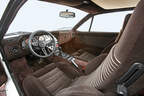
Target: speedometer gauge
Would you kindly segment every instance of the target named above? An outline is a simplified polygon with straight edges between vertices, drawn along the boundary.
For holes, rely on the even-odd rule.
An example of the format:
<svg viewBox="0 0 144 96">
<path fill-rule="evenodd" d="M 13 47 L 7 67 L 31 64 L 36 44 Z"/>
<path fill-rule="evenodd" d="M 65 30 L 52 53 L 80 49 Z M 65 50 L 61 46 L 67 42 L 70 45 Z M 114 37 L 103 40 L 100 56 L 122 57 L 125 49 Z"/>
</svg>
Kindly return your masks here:
<svg viewBox="0 0 144 96">
<path fill-rule="evenodd" d="M 44 41 L 45 40 L 44 36 L 40 36 L 39 39 L 39 41 Z"/>
</svg>

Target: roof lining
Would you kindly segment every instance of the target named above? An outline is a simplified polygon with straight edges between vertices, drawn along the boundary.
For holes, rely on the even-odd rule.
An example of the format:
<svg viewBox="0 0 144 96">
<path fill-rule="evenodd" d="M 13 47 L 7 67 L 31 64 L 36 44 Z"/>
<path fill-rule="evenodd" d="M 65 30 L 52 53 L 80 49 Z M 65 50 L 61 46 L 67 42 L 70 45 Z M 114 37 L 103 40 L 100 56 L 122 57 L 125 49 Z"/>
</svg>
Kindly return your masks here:
<svg viewBox="0 0 144 96">
<path fill-rule="evenodd" d="M 112 9 L 105 9 L 92 2 L 91 0 L 39 0 L 40 1 L 44 1 L 52 3 L 61 4 L 59 5 L 64 5 L 79 9 L 88 13 L 93 14 L 104 12 L 109 11 L 119 11 L 123 10 L 121 11 L 127 10 L 131 10 L 135 7 L 126 8 Z M 87 1 L 88 3 L 89 4 L 84 3 L 84 1 Z"/>
</svg>

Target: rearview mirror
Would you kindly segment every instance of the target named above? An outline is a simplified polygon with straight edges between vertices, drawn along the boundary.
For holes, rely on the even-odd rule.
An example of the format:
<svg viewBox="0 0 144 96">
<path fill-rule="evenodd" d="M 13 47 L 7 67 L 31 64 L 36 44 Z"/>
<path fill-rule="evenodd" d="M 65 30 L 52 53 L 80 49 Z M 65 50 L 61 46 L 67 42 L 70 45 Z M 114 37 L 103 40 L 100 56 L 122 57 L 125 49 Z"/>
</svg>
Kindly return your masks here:
<svg viewBox="0 0 144 96">
<path fill-rule="evenodd" d="M 59 14 L 60 17 L 65 18 L 74 18 L 75 17 L 75 13 L 74 12 L 70 12 L 67 10 L 65 11 L 61 11 Z"/>
</svg>

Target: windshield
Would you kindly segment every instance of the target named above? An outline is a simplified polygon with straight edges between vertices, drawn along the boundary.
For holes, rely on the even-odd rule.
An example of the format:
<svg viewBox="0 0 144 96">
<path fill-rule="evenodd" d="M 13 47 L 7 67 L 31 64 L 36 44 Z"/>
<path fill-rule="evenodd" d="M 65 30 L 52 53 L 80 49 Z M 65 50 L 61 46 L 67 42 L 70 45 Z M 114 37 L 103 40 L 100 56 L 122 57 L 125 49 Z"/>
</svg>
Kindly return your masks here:
<svg viewBox="0 0 144 96">
<path fill-rule="evenodd" d="M 73 28 L 82 18 L 88 14 L 88 13 L 82 11 L 77 9 L 66 6 L 50 3 L 40 1 L 30 0 L 28 1 L 27 1 L 25 5 L 21 8 L 16 17 L 12 23 L 7 33 L 20 32 L 18 31 L 29 32 L 33 32 L 39 30 L 53 31 L 58 30 L 69 30 Z M 59 13 L 62 11 L 68 10 L 66 9 L 75 13 L 75 18 L 65 18 L 59 17 Z M 2 0 L 4 1 L 6 0 Z"/>
</svg>

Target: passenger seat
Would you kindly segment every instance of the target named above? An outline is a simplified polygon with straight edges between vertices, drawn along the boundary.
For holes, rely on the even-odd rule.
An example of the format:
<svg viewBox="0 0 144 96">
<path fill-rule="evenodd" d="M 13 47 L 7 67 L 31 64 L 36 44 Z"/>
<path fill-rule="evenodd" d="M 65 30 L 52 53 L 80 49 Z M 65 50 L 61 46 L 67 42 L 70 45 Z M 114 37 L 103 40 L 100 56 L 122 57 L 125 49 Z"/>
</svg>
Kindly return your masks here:
<svg viewBox="0 0 144 96">
<path fill-rule="evenodd" d="M 114 45 L 118 42 L 121 36 L 122 35 L 125 28 L 128 22 L 131 15 L 132 14 L 127 14 L 124 20 L 123 26 L 121 30 L 116 39 L 111 41 L 104 49 L 101 53 L 102 54 L 108 54 L 111 49 L 113 46 Z M 88 62 L 92 60 L 96 57 L 94 54 L 88 52 L 83 49 L 81 49 L 77 51 L 72 54 L 72 55 L 78 59 Z"/>
<path fill-rule="evenodd" d="M 96 57 L 96 56 L 88 52 L 83 49 L 81 49 L 77 51 L 72 54 L 72 55 L 78 59 L 82 60 L 87 62 L 92 60 L 92 59 Z"/>
</svg>

